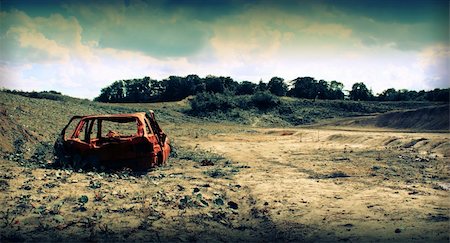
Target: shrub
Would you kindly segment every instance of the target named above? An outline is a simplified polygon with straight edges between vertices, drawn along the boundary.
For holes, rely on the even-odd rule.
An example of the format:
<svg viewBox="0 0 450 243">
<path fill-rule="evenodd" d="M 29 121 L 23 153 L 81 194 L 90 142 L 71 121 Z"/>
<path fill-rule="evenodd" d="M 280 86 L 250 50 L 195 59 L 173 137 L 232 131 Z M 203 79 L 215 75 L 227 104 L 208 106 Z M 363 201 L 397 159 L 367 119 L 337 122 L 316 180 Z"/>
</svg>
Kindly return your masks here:
<svg viewBox="0 0 450 243">
<path fill-rule="evenodd" d="M 191 110 L 193 114 L 201 115 L 209 112 L 220 111 L 224 112 L 236 107 L 236 103 L 232 96 L 228 96 L 223 94 L 215 93 L 217 94 L 207 93 L 199 93 L 195 98 L 190 100 Z"/>
<path fill-rule="evenodd" d="M 252 105 L 257 108 L 261 110 L 267 110 L 275 107 L 279 105 L 280 103 L 280 101 L 278 97 L 268 92 L 258 92 L 252 96 L 251 99 Z"/>
<path fill-rule="evenodd" d="M 12 94 L 19 95 L 26 97 L 34 98 L 39 99 L 44 99 L 60 101 L 67 99 L 67 97 L 63 95 L 59 92 L 53 91 L 54 90 L 37 92 L 36 91 L 28 92 L 17 90 L 12 90 L 4 89 L 1 91 Z"/>
</svg>

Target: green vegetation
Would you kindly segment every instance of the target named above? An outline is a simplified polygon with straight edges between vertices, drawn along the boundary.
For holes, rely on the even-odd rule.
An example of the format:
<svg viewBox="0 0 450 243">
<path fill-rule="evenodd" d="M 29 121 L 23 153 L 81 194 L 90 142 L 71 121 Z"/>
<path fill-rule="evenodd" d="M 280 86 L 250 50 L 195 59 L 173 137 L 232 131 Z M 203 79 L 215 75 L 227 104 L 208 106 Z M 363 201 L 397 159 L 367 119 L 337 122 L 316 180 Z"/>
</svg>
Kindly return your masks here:
<svg viewBox="0 0 450 243">
<path fill-rule="evenodd" d="M 50 91 L 34 92 L 36 91 L 30 92 L 21 91 L 17 90 L 13 90 L 3 89 L 2 91 L 7 93 L 19 95 L 31 98 L 42 99 L 46 99 L 60 101 L 68 101 L 70 100 L 73 101 L 78 99 L 74 98 L 73 98 L 69 96 L 63 95 L 59 92 L 51 90 Z"/>
<path fill-rule="evenodd" d="M 430 102 L 398 102 L 354 101 L 336 100 L 332 101 L 320 100 L 296 99 L 285 97 L 279 97 L 267 92 L 258 92 L 252 95 L 232 96 L 224 94 L 220 94 L 202 93 L 190 99 L 191 109 L 187 111 L 187 114 L 205 119 L 220 121 L 230 121 L 248 123 L 254 122 L 255 119 L 262 119 L 260 126 L 287 125 L 298 125 L 314 123 L 323 119 L 345 117 L 366 115 L 374 113 L 381 113 L 394 110 L 411 109 L 432 105 Z"/>
<path fill-rule="evenodd" d="M 116 81 L 109 86 L 102 89 L 100 95 L 94 100 L 102 102 L 124 103 L 147 102 L 176 101 L 182 100 L 187 97 L 205 92 L 215 94 L 219 93 L 229 95 L 251 95 L 261 92 L 268 92 L 277 96 L 285 96 L 308 99 L 337 100 L 344 100 L 346 97 L 344 93 L 344 86 L 341 82 L 335 81 L 316 80 L 314 77 L 299 77 L 288 82 L 279 77 L 273 77 L 267 84 L 261 81 L 257 84 L 247 81 L 238 82 L 229 77 L 219 77 L 210 75 L 202 78 L 196 75 L 189 75 L 185 77 L 173 76 L 160 81 L 145 77 L 143 79 L 123 80 Z M 372 92 L 364 83 L 359 82 L 354 84 L 348 94 L 348 99 L 360 101 L 449 101 L 449 89 L 437 89 L 430 91 L 414 91 L 389 89 L 376 96 Z"/>
</svg>

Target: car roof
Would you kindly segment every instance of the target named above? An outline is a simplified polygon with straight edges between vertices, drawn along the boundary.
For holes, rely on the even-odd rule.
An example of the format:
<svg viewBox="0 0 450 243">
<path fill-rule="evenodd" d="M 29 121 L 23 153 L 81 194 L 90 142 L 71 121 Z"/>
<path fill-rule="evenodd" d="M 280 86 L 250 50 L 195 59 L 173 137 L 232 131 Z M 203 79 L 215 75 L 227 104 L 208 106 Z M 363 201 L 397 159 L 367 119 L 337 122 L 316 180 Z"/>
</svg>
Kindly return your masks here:
<svg viewBox="0 0 450 243">
<path fill-rule="evenodd" d="M 81 119 L 97 119 L 106 118 L 104 119 L 113 118 L 133 118 L 144 119 L 146 114 L 145 112 L 140 112 L 136 113 L 120 114 L 108 114 L 92 115 L 82 116 Z"/>
</svg>

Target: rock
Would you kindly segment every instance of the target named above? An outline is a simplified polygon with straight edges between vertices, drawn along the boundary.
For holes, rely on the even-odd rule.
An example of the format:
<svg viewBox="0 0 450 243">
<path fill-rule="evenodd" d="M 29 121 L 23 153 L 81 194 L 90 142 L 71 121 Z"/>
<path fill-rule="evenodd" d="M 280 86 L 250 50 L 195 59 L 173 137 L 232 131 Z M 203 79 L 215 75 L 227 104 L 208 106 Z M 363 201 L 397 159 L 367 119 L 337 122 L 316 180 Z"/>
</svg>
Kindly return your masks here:
<svg viewBox="0 0 450 243">
<path fill-rule="evenodd" d="M 401 229 L 397 228 L 396 230 L 395 228 L 395 233 L 401 233 Z"/>
<path fill-rule="evenodd" d="M 134 207 L 134 205 L 130 204 L 125 205 L 123 206 L 123 210 L 127 212 L 130 211 L 132 211 Z"/>
<path fill-rule="evenodd" d="M 238 204 L 232 201 L 230 201 L 229 200 L 228 205 L 231 209 L 238 209 Z"/>
<path fill-rule="evenodd" d="M 205 159 L 201 161 L 201 166 L 213 166 L 214 164 L 211 160 Z"/>
<path fill-rule="evenodd" d="M 219 206 L 223 206 L 224 204 L 224 202 L 222 198 L 217 198 L 212 202 L 216 205 Z"/>
<path fill-rule="evenodd" d="M 88 197 L 86 195 L 82 195 L 79 199 L 79 202 L 83 204 L 87 203 L 88 201 Z"/>
<path fill-rule="evenodd" d="M 192 202 L 190 196 L 185 195 L 184 198 L 180 199 L 179 206 L 178 204 L 179 209 L 184 209 L 192 204 Z"/>
<path fill-rule="evenodd" d="M 23 185 L 21 188 L 21 189 L 26 190 L 30 190 L 33 188 L 29 185 Z"/>
<path fill-rule="evenodd" d="M 88 187 L 94 189 L 102 188 L 101 187 L 101 182 L 94 181 L 90 181 L 90 183 Z"/>
<path fill-rule="evenodd" d="M 450 189 L 450 183 L 447 183 L 443 182 L 441 183 L 437 183 L 433 185 L 433 188 L 437 190 L 442 190 L 449 191 Z"/>
</svg>

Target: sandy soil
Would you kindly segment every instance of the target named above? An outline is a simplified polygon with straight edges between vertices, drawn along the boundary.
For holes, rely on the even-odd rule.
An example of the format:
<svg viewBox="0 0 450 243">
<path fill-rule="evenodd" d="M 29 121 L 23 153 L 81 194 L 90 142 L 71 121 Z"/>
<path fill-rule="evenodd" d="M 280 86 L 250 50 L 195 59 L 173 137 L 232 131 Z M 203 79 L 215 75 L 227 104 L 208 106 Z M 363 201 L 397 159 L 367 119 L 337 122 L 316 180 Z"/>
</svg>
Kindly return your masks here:
<svg viewBox="0 0 450 243">
<path fill-rule="evenodd" d="M 29 241 L 77 242 L 82 241 L 107 242 L 154 241 L 273 242 L 300 241 L 307 242 L 338 241 L 449 242 L 449 204 L 450 175 L 448 162 L 450 143 L 448 133 L 412 133 L 362 128 L 330 127 L 302 129 L 271 129 L 237 126 L 186 124 L 179 128 L 171 127 L 173 141 L 198 153 L 186 154 L 171 159 L 168 166 L 140 174 L 131 174 L 127 171 L 110 173 L 53 168 L 32 168 L 21 166 L 16 162 L 0 159 L 0 242 Z M 205 149 L 223 155 L 223 160 L 202 153 Z M 200 162 L 201 158 L 214 163 L 202 166 Z"/>
<path fill-rule="evenodd" d="M 250 168 L 236 175 L 235 183 L 248 187 L 252 197 L 258 202 L 255 208 L 273 221 L 278 233 L 283 235 L 283 240 L 311 240 L 390 241 L 436 241 L 449 242 L 449 236 L 449 159 L 450 144 L 448 133 L 408 133 L 377 129 L 329 128 L 325 129 L 257 129 L 241 132 L 217 134 L 198 138 L 195 142 L 197 147 L 219 153 Z M 191 142 L 185 139 L 186 144 Z"/>
</svg>

